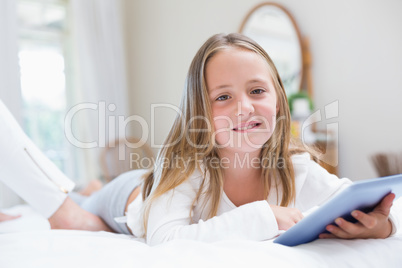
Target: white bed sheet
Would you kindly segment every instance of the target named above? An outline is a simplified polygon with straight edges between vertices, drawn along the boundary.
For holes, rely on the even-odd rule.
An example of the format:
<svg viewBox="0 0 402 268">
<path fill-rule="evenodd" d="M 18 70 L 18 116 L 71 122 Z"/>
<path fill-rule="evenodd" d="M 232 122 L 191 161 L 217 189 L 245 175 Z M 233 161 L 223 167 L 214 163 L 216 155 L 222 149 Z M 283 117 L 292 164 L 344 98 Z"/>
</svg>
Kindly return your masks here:
<svg viewBox="0 0 402 268">
<path fill-rule="evenodd" d="M 0 223 L 0 267 L 95 267 L 99 268 L 130 267 L 276 267 L 392 267 L 402 267 L 402 233 L 386 239 L 352 240 L 319 240 L 295 247 L 287 247 L 272 243 L 272 240 L 260 242 L 250 241 L 224 241 L 213 243 L 207 243 L 185 240 L 173 241 L 153 247 L 148 246 L 140 239 L 136 239 L 130 236 L 101 232 L 76 231 L 68 230 L 50 230 L 47 220 L 41 217 L 26 206 L 18 206 L 5 211 L 9 213 L 22 213 L 23 217 L 13 221 Z"/>
</svg>

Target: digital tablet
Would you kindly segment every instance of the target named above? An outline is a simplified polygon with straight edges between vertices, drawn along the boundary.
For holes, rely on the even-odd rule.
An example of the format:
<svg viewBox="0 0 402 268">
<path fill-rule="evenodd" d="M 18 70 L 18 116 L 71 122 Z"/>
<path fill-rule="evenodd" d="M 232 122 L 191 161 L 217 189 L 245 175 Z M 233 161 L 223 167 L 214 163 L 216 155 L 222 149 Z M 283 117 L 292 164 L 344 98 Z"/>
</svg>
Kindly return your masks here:
<svg viewBox="0 0 402 268">
<path fill-rule="evenodd" d="M 334 223 L 335 218 L 342 217 L 350 221 L 357 221 L 349 214 L 354 210 L 360 210 L 365 212 L 369 212 L 388 194 L 392 192 L 398 197 L 402 196 L 402 174 L 366 180 L 355 182 L 335 196 L 309 215 L 304 218 L 292 227 L 275 239 L 274 243 L 290 246 L 295 246 L 301 244 L 310 242 L 318 238 L 319 234 L 326 232 L 326 225 Z"/>
</svg>

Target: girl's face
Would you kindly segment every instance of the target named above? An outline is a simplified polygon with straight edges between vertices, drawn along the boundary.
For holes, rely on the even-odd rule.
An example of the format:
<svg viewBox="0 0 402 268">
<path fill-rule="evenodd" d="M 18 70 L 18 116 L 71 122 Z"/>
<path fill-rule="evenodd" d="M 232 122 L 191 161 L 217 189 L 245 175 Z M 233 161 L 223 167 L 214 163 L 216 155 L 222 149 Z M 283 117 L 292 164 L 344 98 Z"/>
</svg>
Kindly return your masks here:
<svg viewBox="0 0 402 268">
<path fill-rule="evenodd" d="M 231 48 L 227 48 L 214 55 L 207 63 L 205 72 L 206 76 L 206 82 L 214 120 L 215 132 L 215 140 L 221 150 L 230 150 L 236 152 L 252 152 L 259 151 L 262 147 L 272 135 L 275 127 L 276 115 L 279 108 L 277 104 L 277 97 L 272 78 L 270 74 L 268 63 L 259 55 L 251 51 L 245 49 Z"/>
</svg>

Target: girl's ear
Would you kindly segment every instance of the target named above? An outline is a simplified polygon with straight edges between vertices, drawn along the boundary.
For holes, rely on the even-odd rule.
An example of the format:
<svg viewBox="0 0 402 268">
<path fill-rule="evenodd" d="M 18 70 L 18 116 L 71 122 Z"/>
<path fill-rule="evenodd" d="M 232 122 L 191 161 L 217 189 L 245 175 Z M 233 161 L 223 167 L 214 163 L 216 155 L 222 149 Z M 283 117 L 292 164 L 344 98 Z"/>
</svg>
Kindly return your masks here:
<svg viewBox="0 0 402 268">
<path fill-rule="evenodd" d="M 278 114 L 280 108 L 279 101 L 280 100 L 277 100 L 276 105 L 276 114 Z"/>
</svg>

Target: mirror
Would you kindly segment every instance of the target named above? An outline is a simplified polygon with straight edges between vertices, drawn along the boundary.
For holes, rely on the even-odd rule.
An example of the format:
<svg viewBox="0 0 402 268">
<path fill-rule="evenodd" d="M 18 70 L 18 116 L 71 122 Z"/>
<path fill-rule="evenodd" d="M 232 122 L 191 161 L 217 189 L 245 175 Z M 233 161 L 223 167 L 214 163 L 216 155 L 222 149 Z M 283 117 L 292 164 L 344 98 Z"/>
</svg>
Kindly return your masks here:
<svg viewBox="0 0 402 268">
<path fill-rule="evenodd" d="M 301 88 L 303 73 L 303 57 L 300 33 L 296 24 L 290 13 L 280 5 L 272 3 L 262 3 L 250 11 L 241 25 L 240 32 L 241 33 L 251 38 L 261 45 L 271 58 L 276 66 L 285 88 L 287 96 L 299 92 Z"/>
</svg>

